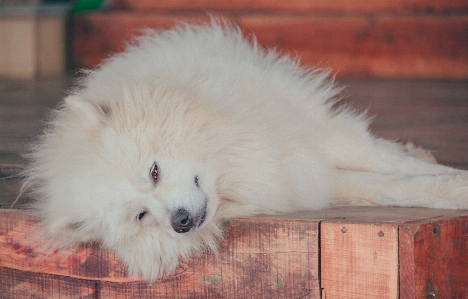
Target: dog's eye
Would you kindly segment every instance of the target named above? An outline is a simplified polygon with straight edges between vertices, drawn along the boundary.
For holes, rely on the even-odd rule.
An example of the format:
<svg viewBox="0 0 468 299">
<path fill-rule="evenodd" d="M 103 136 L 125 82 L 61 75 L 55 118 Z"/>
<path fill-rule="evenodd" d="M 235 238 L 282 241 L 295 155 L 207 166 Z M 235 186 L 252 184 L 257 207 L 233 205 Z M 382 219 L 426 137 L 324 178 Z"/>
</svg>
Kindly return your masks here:
<svg viewBox="0 0 468 299">
<path fill-rule="evenodd" d="M 197 176 L 194 178 L 194 182 L 197 187 L 201 187 L 199 185 L 199 181 Z"/>
<path fill-rule="evenodd" d="M 158 166 L 156 162 L 155 161 L 150 170 L 150 175 L 153 182 L 153 183 L 157 183 L 157 182 L 159 178 L 159 170 Z"/>
<path fill-rule="evenodd" d="M 142 211 L 144 212 L 139 213 L 136 218 L 137 218 L 137 220 L 141 221 L 147 214 L 149 212 L 145 211 Z"/>
</svg>

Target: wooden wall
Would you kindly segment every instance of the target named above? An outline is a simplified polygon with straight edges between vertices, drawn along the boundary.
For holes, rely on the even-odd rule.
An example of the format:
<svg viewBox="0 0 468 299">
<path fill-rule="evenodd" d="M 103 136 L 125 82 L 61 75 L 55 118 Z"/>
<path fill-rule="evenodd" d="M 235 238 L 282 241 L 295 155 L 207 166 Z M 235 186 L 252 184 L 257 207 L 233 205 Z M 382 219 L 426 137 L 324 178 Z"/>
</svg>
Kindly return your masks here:
<svg viewBox="0 0 468 299">
<path fill-rule="evenodd" d="M 300 0 L 282 1 L 258 0 L 219 1 L 211 0 L 196 1 L 176 0 L 156 1 L 142 0 L 119 0 L 109 12 L 75 15 L 72 20 L 72 59 L 75 67 L 93 68 L 111 54 L 122 50 L 125 44 L 144 27 L 167 28 L 180 21 L 201 22 L 209 20 L 208 13 L 234 21 L 247 33 L 255 33 L 261 45 L 277 47 L 281 52 L 300 56 L 303 64 L 332 68 L 340 76 L 353 76 L 447 78 L 468 78 L 468 2 L 461 0 L 450 1 L 436 0 L 393 1 L 389 0 L 369 1 L 357 0 L 309 1 Z"/>
</svg>

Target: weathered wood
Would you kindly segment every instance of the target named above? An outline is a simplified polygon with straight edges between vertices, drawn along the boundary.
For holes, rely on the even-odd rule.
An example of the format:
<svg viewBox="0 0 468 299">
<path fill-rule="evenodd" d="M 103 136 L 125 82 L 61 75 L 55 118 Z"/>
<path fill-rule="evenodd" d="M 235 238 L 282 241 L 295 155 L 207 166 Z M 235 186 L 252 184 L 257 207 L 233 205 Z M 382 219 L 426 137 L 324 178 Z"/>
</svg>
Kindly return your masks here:
<svg viewBox="0 0 468 299">
<path fill-rule="evenodd" d="M 400 246 L 400 298 L 468 298 L 468 215 L 450 218 L 442 217 L 434 219 L 404 224 L 400 228 L 399 238 Z"/>
<path fill-rule="evenodd" d="M 255 33 L 261 45 L 275 47 L 282 52 L 301 57 L 301 62 L 306 65 L 316 65 L 333 69 L 340 76 L 422 77 L 443 78 L 468 78 L 468 44 L 465 39 L 468 28 L 468 16 L 464 15 L 443 16 L 439 15 L 383 16 L 376 18 L 363 15 L 339 16 L 291 15 L 279 14 L 220 14 L 238 23 L 247 34 Z M 156 12 L 150 14 L 140 11 L 115 11 L 108 13 L 75 16 L 72 21 L 72 45 L 73 53 L 72 58 L 76 67 L 94 68 L 112 53 L 120 52 L 132 37 L 141 33 L 140 28 L 168 28 L 180 21 L 197 22 L 207 21 L 208 17 L 205 13 L 179 14 L 171 14 Z"/>
<path fill-rule="evenodd" d="M 119 9 L 142 10 L 186 10 L 190 11 L 197 10 L 262 11 L 315 12 L 366 12 L 409 11 L 446 11 L 464 9 L 468 8 L 467 2 L 463 0 L 444 1 L 444 0 L 427 1 L 421 0 L 414 1 L 398 0 L 383 0 L 377 1 L 355 0 L 349 0 L 345 1 L 341 0 L 317 1 L 292 0 L 288 1 L 280 0 L 201 0 L 197 1 L 185 0 L 117 0 L 112 2 L 114 7 Z"/>
<path fill-rule="evenodd" d="M 363 225 L 358 223 L 324 222 L 321 227 L 322 269 L 322 284 L 324 298 L 398 298 L 398 228 L 393 224 L 371 224 Z"/>
<path fill-rule="evenodd" d="M 94 298 L 153 298 L 159 296 L 165 298 L 303 298 L 320 298 L 318 258 L 318 220 L 295 221 L 283 220 L 278 221 L 272 218 L 232 220 L 226 227 L 226 241 L 222 244 L 219 255 L 209 254 L 193 258 L 182 264 L 173 276 L 153 284 L 141 280 L 127 277 L 125 269 L 118 259 L 111 252 L 95 247 L 78 248 L 76 252 L 65 250 L 44 255 L 37 248 L 41 245 L 27 240 L 35 231 L 35 221 L 29 218 L 30 214 L 16 210 L 0 210 L 0 292 L 3 298 L 82 298 L 88 296 Z"/>
<path fill-rule="evenodd" d="M 40 243 L 32 243 L 27 239 L 35 233 L 35 220 L 30 218 L 30 212 L 15 210 L 0 210 L 0 290 L 3 298 L 82 298 L 87 296 L 94 298 L 150 298 L 154 297 L 175 298 L 318 298 L 416 298 L 468 298 L 468 211 L 441 210 L 418 208 L 372 207 L 346 207 L 313 212 L 306 212 L 277 216 L 262 216 L 232 220 L 226 226 L 226 241 L 221 245 L 219 255 L 207 254 L 189 259 L 179 267 L 174 275 L 153 284 L 137 279 L 127 277 L 124 267 L 112 252 L 95 247 L 87 247 L 44 254 L 40 249 Z"/>
<path fill-rule="evenodd" d="M 468 16 L 447 17 L 443 16 L 381 16 L 377 17 L 361 16 L 342 16 L 338 17 L 326 16 L 247 16 L 238 20 L 241 27 L 256 34 L 261 45 L 276 46 L 281 50 L 292 55 L 299 55 L 304 64 L 324 66 L 336 71 L 339 76 L 419 77 L 452 78 L 468 78 L 468 44 L 465 37 L 465 33 L 468 28 Z"/>
<path fill-rule="evenodd" d="M 350 213 L 343 213 L 343 218 L 322 221 L 320 229 L 321 241 L 321 285 L 324 298 L 468 298 L 468 211 L 437 210 L 429 209 L 374 208 L 370 210 L 364 209 L 360 213 L 354 209 Z"/>
<path fill-rule="evenodd" d="M 114 54 L 122 51 L 127 43 L 131 41 L 137 36 L 142 35 L 144 28 L 168 29 L 172 27 L 177 23 L 181 21 L 185 21 L 191 23 L 201 23 L 209 21 L 209 16 L 206 14 L 194 14 L 186 15 L 182 17 L 169 14 L 154 14 L 139 13 L 135 14 L 117 11 L 108 14 L 102 13 L 80 15 L 74 16 L 71 20 L 71 62 L 75 68 L 93 68 L 97 66 L 105 59 Z"/>
</svg>

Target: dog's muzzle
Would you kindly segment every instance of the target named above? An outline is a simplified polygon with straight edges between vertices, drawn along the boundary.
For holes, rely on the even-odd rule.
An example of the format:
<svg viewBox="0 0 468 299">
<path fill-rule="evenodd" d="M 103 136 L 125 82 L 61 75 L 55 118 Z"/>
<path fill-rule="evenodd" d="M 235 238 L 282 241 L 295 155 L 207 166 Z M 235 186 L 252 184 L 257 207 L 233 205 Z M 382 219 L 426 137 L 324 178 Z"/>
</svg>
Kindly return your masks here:
<svg viewBox="0 0 468 299">
<path fill-rule="evenodd" d="M 202 212 L 197 215 L 193 216 L 190 212 L 183 208 L 180 208 L 173 213 L 171 220 L 171 225 L 175 232 L 180 233 L 186 233 L 190 231 L 194 227 L 198 227 L 202 225 L 205 220 L 206 216 L 206 206 Z"/>
</svg>

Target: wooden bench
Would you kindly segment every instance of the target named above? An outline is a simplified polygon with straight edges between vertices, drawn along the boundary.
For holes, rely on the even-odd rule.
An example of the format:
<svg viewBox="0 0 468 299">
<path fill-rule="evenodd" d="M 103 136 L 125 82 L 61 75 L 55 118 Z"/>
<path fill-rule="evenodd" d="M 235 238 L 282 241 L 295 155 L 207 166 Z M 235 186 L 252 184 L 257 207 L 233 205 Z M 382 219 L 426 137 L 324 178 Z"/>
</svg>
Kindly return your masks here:
<svg viewBox="0 0 468 299">
<path fill-rule="evenodd" d="M 44 255 L 28 239 L 35 234 L 35 222 L 28 210 L 0 210 L 0 298 L 328 298 L 380 298 L 468 298 L 468 211 L 439 210 L 418 208 L 370 207 L 349 207 L 279 216 L 263 216 L 230 220 L 225 226 L 226 241 L 220 245 L 219 255 L 208 253 L 182 263 L 174 275 L 155 283 L 128 278 L 124 267 L 112 252 L 91 246 L 70 250 L 65 250 Z"/>
</svg>

